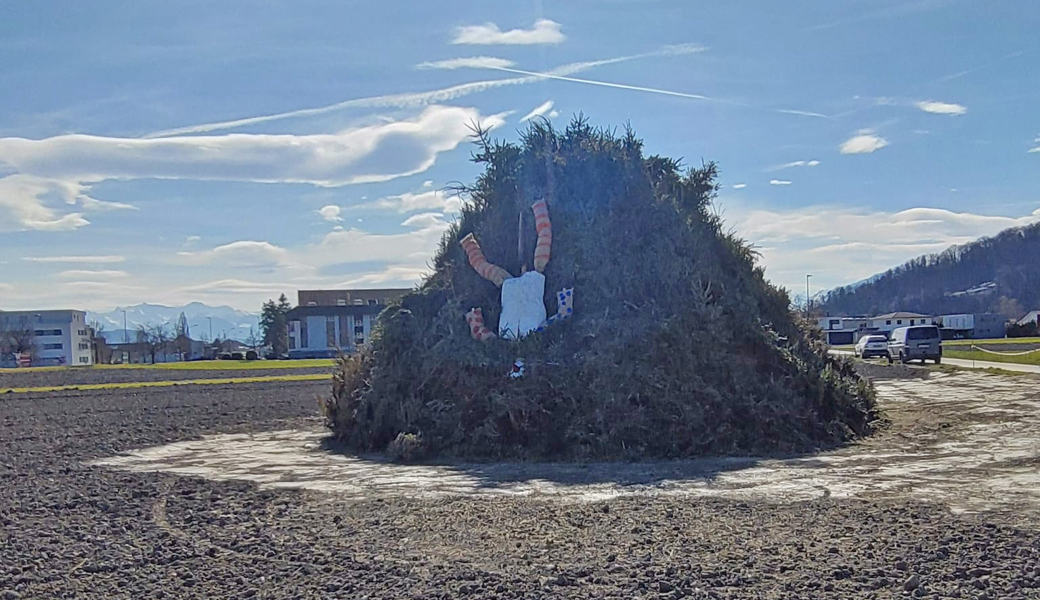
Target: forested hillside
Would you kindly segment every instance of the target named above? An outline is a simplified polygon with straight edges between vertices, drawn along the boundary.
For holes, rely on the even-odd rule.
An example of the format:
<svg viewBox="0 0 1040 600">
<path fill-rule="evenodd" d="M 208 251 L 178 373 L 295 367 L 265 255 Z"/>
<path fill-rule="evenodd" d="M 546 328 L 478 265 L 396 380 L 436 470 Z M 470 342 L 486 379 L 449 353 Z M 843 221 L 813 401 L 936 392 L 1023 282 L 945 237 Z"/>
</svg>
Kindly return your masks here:
<svg viewBox="0 0 1040 600">
<path fill-rule="evenodd" d="M 953 247 L 939 254 L 919 257 L 859 284 L 835 289 L 824 295 L 818 306 L 828 315 L 879 314 L 899 310 L 936 314 L 983 312 L 996 312 L 1015 319 L 1030 310 L 1040 308 L 1040 224 L 1020 228 L 1008 229 L 991 238 L 982 238 L 973 243 Z"/>
</svg>

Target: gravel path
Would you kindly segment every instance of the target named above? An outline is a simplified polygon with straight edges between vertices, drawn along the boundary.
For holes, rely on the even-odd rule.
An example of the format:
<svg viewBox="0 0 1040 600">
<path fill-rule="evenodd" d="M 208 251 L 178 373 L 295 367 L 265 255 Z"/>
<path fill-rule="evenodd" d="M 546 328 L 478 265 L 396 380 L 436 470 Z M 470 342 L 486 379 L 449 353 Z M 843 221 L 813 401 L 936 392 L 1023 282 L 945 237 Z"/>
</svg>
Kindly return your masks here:
<svg viewBox="0 0 1040 600">
<path fill-rule="evenodd" d="M 5 396 L 0 407 L 0 600 L 39 598 L 585 598 L 1040 598 L 1040 536 L 1035 523 L 1015 526 L 997 514 L 954 516 L 943 506 L 892 500 L 819 500 L 785 503 L 681 497 L 623 497 L 601 502 L 563 502 L 551 497 L 350 498 L 314 491 L 259 489 L 255 484 L 89 467 L 84 463 L 138 448 L 219 433 L 241 433 L 315 427 L 315 397 L 327 392 L 327 383 L 278 383 L 121 391 Z"/>
<path fill-rule="evenodd" d="M 108 369 L 74 368 L 58 370 L 28 371 L 13 372 L 0 370 L 0 389 L 11 388 L 38 387 L 134 382 L 175 381 L 201 379 L 239 378 L 322 373 L 331 373 L 331 368 L 327 367 L 305 368 L 229 369 Z"/>
</svg>

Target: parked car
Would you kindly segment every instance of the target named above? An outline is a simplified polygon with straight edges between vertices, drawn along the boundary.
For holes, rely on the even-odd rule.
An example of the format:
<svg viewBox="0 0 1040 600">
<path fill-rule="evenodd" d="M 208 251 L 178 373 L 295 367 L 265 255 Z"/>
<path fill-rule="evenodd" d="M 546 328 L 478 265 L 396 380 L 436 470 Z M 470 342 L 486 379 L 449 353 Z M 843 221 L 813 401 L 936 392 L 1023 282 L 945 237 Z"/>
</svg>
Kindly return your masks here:
<svg viewBox="0 0 1040 600">
<path fill-rule="evenodd" d="M 866 358 L 875 357 L 889 357 L 888 342 L 888 338 L 883 335 L 868 335 L 860 338 L 854 349 L 854 354 L 858 357 Z"/>
<path fill-rule="evenodd" d="M 942 350 L 941 335 L 937 326 L 915 326 L 898 328 L 893 331 L 889 339 L 888 349 L 890 361 L 897 359 L 904 364 L 912 360 L 921 360 L 922 364 L 927 360 L 932 360 L 937 364 L 941 363 Z"/>
</svg>

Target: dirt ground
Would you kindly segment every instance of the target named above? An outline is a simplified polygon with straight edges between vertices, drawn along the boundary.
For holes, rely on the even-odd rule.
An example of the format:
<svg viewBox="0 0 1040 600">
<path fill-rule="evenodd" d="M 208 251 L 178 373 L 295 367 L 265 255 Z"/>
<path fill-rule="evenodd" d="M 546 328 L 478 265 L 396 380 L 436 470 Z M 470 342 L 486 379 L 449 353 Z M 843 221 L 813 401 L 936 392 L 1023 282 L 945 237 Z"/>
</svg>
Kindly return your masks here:
<svg viewBox="0 0 1040 600">
<path fill-rule="evenodd" d="M 878 368 L 878 390 L 892 423 L 883 433 L 852 447 L 809 457 L 586 465 L 464 464 L 405 466 L 335 454 L 324 447 L 314 399 L 328 390 L 325 383 L 255 384 L 6 396 L 0 402 L 0 599 L 86 598 L 1040 598 L 1040 515 L 1037 379 L 965 373 L 930 374 L 918 368 Z"/>
</svg>

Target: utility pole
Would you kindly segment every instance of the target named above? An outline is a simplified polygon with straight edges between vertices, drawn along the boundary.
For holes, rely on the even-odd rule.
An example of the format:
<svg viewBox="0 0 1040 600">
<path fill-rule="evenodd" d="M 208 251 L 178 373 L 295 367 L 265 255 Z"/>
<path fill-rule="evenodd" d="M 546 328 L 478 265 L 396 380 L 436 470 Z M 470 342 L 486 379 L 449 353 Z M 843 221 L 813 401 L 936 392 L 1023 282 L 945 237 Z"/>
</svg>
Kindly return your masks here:
<svg viewBox="0 0 1040 600">
<path fill-rule="evenodd" d="M 811 305 L 810 286 L 810 282 L 811 274 L 806 274 L 806 318 L 808 319 L 810 315 Z"/>
<path fill-rule="evenodd" d="M 128 343 L 127 319 L 126 314 L 126 310 L 122 308 L 122 312 L 124 319 L 124 344 Z"/>
<path fill-rule="evenodd" d="M 209 334 L 210 340 L 212 343 L 213 338 L 212 323 L 212 319 L 211 317 L 207 317 L 207 318 L 209 325 Z"/>
</svg>

